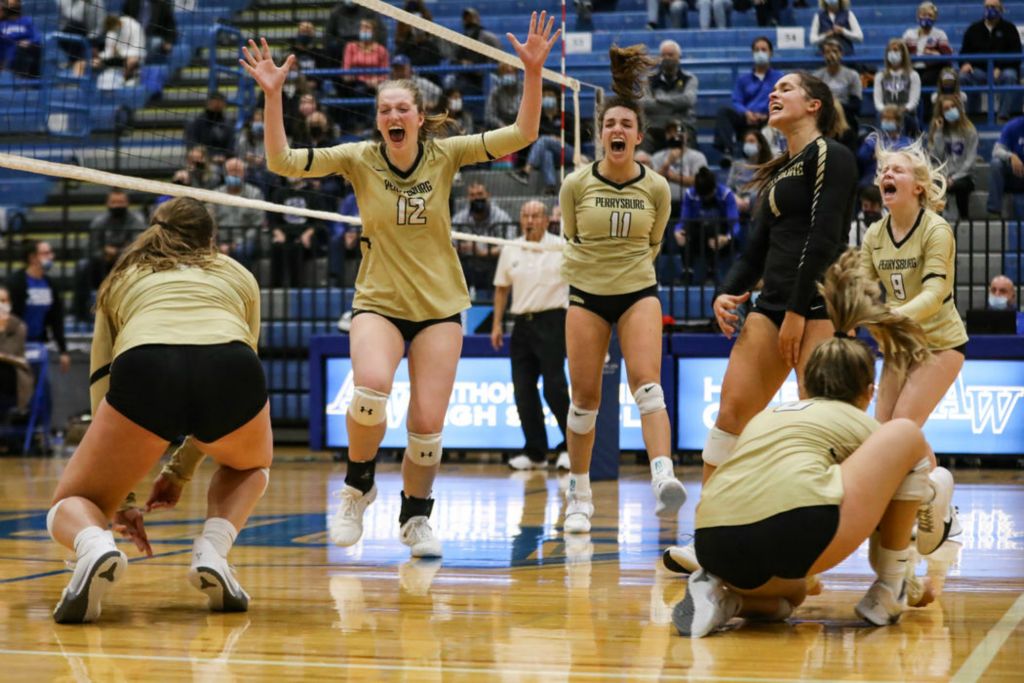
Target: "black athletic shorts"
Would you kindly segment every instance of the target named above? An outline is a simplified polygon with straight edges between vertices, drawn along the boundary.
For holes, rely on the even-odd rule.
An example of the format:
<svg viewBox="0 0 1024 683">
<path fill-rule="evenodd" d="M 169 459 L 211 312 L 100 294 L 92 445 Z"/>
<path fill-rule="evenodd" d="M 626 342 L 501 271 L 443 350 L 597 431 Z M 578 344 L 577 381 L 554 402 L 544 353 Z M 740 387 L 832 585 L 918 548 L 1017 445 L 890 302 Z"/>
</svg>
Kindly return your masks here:
<svg viewBox="0 0 1024 683">
<path fill-rule="evenodd" d="M 462 325 L 461 314 L 454 314 L 446 318 L 438 319 L 431 319 L 420 321 L 411 321 L 399 318 L 384 315 L 376 312 L 364 309 L 354 309 L 352 313 L 352 318 L 365 313 L 372 313 L 381 317 L 392 323 L 399 331 L 405 342 L 411 342 L 415 336 L 425 329 L 436 324 L 451 322 Z"/>
<path fill-rule="evenodd" d="M 644 289 L 629 293 L 613 295 L 599 295 L 591 294 L 570 286 L 569 299 L 570 306 L 579 306 L 600 316 L 611 325 L 615 325 L 623 314 L 636 302 L 647 297 L 658 297 L 658 289 L 656 284 Z"/>
<path fill-rule="evenodd" d="M 699 564 L 709 572 L 740 589 L 755 589 L 774 577 L 786 579 L 798 579 L 806 577 L 811 567 L 834 538 L 839 522 L 839 505 L 821 505 L 793 509 L 754 523 L 744 525 L 703 528 L 695 530 L 695 550 Z"/>
<path fill-rule="evenodd" d="M 965 343 L 953 348 L 949 350 L 952 350 L 958 352 L 963 356 L 966 357 L 967 343 Z"/>
<path fill-rule="evenodd" d="M 110 405 L 134 423 L 168 441 L 191 434 L 201 442 L 213 442 L 245 425 L 262 410 L 268 399 L 264 369 L 256 353 L 244 342 L 211 345 L 176 345 L 154 344 L 135 347 L 117 356 L 110 367 L 110 386 L 106 399 Z"/>
</svg>

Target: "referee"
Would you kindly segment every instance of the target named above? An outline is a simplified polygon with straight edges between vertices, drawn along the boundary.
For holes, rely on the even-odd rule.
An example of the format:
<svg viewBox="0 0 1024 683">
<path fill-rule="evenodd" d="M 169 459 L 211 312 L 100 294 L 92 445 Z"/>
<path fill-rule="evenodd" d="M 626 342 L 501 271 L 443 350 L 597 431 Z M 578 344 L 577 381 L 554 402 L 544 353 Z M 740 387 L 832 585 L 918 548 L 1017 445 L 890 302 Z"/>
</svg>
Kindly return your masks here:
<svg viewBox="0 0 1024 683">
<path fill-rule="evenodd" d="M 564 437 L 569 406 L 568 388 L 564 370 L 565 356 L 565 320 L 568 303 L 568 287 L 561 275 L 562 252 L 507 247 L 502 250 L 496 267 L 493 324 L 491 335 L 492 346 L 498 350 L 503 344 L 502 324 L 511 288 L 516 290 L 510 311 L 515 321 L 511 336 L 510 351 L 515 400 L 525 438 L 525 452 L 510 459 L 509 464 L 515 471 L 546 467 L 548 446 L 543 410 L 537 385 L 539 377 L 543 377 L 544 398 L 557 421 Z M 523 204 L 520 211 L 521 241 L 561 244 L 562 238 L 547 232 L 549 211 L 543 202 L 533 200 Z M 564 440 L 559 446 L 558 468 L 570 469 Z"/>
</svg>

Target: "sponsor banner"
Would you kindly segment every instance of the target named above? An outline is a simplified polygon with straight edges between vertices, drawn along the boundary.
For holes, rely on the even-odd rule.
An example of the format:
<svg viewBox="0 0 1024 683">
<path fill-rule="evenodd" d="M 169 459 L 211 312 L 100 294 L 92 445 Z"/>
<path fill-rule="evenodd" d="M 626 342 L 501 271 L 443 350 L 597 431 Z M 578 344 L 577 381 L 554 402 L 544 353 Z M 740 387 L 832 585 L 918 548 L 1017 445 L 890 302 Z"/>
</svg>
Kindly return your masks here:
<svg viewBox="0 0 1024 683">
<path fill-rule="evenodd" d="M 955 382 L 933 412 L 925 426 L 925 435 L 936 452 L 974 454 L 1019 454 L 1024 452 L 1024 360 L 967 360 Z M 725 358 L 678 358 L 677 445 L 680 450 L 702 450 L 708 430 L 713 426 L 719 407 L 721 385 L 727 363 Z M 772 401 L 773 405 L 798 399 L 796 375 L 792 372 Z M 869 414 L 874 414 L 874 402 L 868 409 Z M 876 372 L 882 371 L 880 361 Z"/>
</svg>

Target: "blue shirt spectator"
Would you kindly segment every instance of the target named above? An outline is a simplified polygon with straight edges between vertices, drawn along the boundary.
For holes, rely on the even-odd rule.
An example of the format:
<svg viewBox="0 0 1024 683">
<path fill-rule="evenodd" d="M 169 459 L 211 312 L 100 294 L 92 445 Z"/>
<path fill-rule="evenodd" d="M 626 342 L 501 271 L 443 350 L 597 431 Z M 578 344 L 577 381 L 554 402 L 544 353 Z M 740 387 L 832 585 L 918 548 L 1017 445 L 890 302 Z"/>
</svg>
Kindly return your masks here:
<svg viewBox="0 0 1024 683">
<path fill-rule="evenodd" d="M 693 284 L 702 284 L 710 277 L 717 283 L 724 277 L 738 249 L 741 239 L 741 227 L 735 194 L 725 185 L 718 182 L 713 172 L 705 166 L 698 171 L 692 187 L 687 188 L 682 201 L 681 218 L 674 230 L 676 242 L 684 249 L 683 260 L 684 270 L 691 271 Z"/>
<path fill-rule="evenodd" d="M 21 0 L 6 0 L 0 7 L 0 69 L 7 69 L 20 75 L 34 75 L 37 70 L 34 65 L 38 40 L 32 18 L 21 15 Z"/>
<path fill-rule="evenodd" d="M 1005 124 L 993 149 L 989 169 L 989 191 L 987 201 L 987 210 L 993 214 L 1003 214 L 1003 194 L 1024 194 L 1024 117 L 1018 116 Z"/>
<path fill-rule="evenodd" d="M 8 281 L 12 313 L 26 323 L 28 340 L 42 342 L 53 340 L 59 349 L 61 369 L 66 372 L 70 365 L 64 327 L 64 311 L 61 297 L 47 274 L 53 263 L 53 251 L 48 243 L 27 240 L 23 243 L 26 267 L 13 273 Z"/>
<path fill-rule="evenodd" d="M 910 145 L 914 141 L 902 131 L 902 115 L 896 107 L 889 105 L 883 111 L 881 117 L 881 132 L 870 133 L 861 145 L 857 153 L 858 165 L 861 171 L 861 187 L 875 185 L 875 176 L 877 168 L 877 161 L 875 155 L 879 139 L 883 140 L 888 149 L 899 149 Z"/>
<path fill-rule="evenodd" d="M 730 157 L 734 157 L 734 150 L 741 142 L 743 134 L 750 128 L 760 128 L 766 124 L 768 117 L 768 99 L 776 83 L 784 75 L 781 71 L 771 68 L 770 62 L 773 51 L 773 46 L 769 38 L 762 36 L 755 39 L 752 44 L 752 56 L 755 67 L 749 72 L 739 76 L 734 87 L 731 104 L 719 110 L 716 121 L 714 147 Z"/>
</svg>

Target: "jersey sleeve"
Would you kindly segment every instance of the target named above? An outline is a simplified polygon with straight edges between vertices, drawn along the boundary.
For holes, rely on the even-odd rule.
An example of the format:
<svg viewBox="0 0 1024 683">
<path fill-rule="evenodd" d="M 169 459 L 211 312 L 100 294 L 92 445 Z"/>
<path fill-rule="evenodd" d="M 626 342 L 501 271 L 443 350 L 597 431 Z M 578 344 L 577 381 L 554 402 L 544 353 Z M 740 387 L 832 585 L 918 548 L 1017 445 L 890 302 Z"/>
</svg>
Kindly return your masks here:
<svg viewBox="0 0 1024 683">
<path fill-rule="evenodd" d="M 562 218 L 563 236 L 565 240 L 570 241 L 576 238 L 577 234 L 576 217 L 575 209 L 576 203 L 576 175 L 570 175 L 562 184 L 559 195 L 559 205 L 562 210 Z"/>
<path fill-rule="evenodd" d="M 653 192 L 656 213 L 654 223 L 651 230 L 649 241 L 652 261 L 657 258 L 660 252 L 671 210 L 671 191 L 666 179 L 660 176 Z"/>
<path fill-rule="evenodd" d="M 865 232 L 860 249 L 860 271 L 863 277 L 872 281 L 879 281 L 880 277 L 874 264 L 872 253 L 877 244 L 877 239 L 881 222 L 876 222 L 869 227 Z"/>
<path fill-rule="evenodd" d="M 446 147 L 453 156 L 457 166 L 464 166 L 493 160 L 515 152 L 527 146 L 529 141 L 516 123 L 515 124 L 477 134 L 458 136 L 439 140 L 438 144 Z"/>
<path fill-rule="evenodd" d="M 90 359 L 90 398 L 92 415 L 95 416 L 100 403 L 106 395 L 109 389 L 110 371 L 112 361 L 114 336 L 109 318 L 103 309 L 97 309 L 95 319 Z"/>
<path fill-rule="evenodd" d="M 350 179 L 357 162 L 361 143 L 348 143 L 324 148 L 288 148 L 278 155 L 267 155 L 267 167 L 272 173 L 288 177 L 323 177 L 333 175 L 340 175 Z"/>
<path fill-rule="evenodd" d="M 245 270 L 247 277 L 246 312 L 247 320 L 246 320 L 250 333 L 250 344 L 254 351 L 258 350 L 259 339 L 261 327 L 261 295 L 259 286 L 253 275 Z"/>
<path fill-rule="evenodd" d="M 819 147 L 813 175 L 810 180 L 813 185 L 811 215 L 811 222 L 797 266 L 797 272 L 787 309 L 806 316 L 811 302 L 817 295 L 817 283 L 837 255 L 849 226 L 850 218 L 845 212 L 856 192 L 857 175 L 856 164 L 849 150 L 839 144 L 831 145 L 819 138 Z"/>
<path fill-rule="evenodd" d="M 953 283 L 952 276 L 956 256 L 954 236 L 951 228 L 943 223 L 932 228 L 925 240 L 921 290 L 919 294 L 894 310 L 920 323 L 937 313 L 948 298 L 952 296 Z"/>
</svg>

